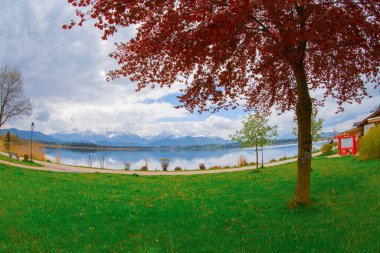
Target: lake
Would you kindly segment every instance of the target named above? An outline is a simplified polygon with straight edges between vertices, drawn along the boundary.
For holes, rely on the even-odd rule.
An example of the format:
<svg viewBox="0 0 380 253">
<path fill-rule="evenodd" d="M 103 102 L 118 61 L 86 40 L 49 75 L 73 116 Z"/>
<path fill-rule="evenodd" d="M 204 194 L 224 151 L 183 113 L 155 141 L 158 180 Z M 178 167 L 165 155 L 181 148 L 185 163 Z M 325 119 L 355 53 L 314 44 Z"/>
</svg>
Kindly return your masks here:
<svg viewBox="0 0 380 253">
<path fill-rule="evenodd" d="M 139 150 L 135 151 L 103 150 L 87 150 L 59 148 L 61 149 L 46 148 L 46 158 L 53 162 L 59 162 L 62 164 L 93 167 L 101 167 L 100 163 L 104 164 L 103 168 L 116 169 L 120 170 L 124 168 L 124 163 L 130 163 L 131 170 L 138 170 L 145 165 L 147 160 L 149 170 L 161 170 L 160 158 L 168 158 L 170 161 L 168 170 L 171 171 L 177 166 L 189 170 L 199 169 L 199 164 L 203 163 L 208 168 L 215 166 L 236 166 L 240 157 L 244 156 L 249 163 L 255 161 L 255 150 L 248 148 L 238 149 L 240 148 L 230 149 L 204 150 Z M 289 144 L 285 145 L 280 145 L 264 147 L 264 164 L 272 159 L 278 159 L 281 157 L 291 157 L 297 155 L 297 144 Z M 319 149 L 325 142 L 313 143 L 313 149 Z M 261 163 L 261 151 L 258 159 Z M 59 160 L 55 159 L 59 156 Z"/>
</svg>

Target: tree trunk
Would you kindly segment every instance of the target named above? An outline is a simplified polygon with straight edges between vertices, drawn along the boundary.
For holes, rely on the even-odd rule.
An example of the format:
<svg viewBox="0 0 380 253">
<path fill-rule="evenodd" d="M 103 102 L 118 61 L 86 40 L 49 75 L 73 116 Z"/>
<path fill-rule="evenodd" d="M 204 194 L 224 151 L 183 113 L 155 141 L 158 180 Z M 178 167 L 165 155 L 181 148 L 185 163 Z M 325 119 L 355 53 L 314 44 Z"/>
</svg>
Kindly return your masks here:
<svg viewBox="0 0 380 253">
<path fill-rule="evenodd" d="M 262 158 L 261 165 L 262 169 L 264 167 L 263 164 L 263 145 L 261 148 L 262 154 Z"/>
<path fill-rule="evenodd" d="M 256 170 L 258 170 L 259 157 L 258 156 L 258 144 L 257 140 L 255 144 L 256 150 Z"/>
<path fill-rule="evenodd" d="M 297 180 L 295 194 L 295 199 L 294 201 L 295 205 L 308 205 L 310 202 L 310 174 L 311 168 L 312 146 L 311 126 L 312 104 L 308 88 L 306 76 L 303 61 L 301 63 L 293 65 L 293 70 L 296 78 L 297 86 L 297 92 L 298 98 L 296 106 L 296 113 L 298 125 L 298 149 L 297 172 Z"/>
</svg>

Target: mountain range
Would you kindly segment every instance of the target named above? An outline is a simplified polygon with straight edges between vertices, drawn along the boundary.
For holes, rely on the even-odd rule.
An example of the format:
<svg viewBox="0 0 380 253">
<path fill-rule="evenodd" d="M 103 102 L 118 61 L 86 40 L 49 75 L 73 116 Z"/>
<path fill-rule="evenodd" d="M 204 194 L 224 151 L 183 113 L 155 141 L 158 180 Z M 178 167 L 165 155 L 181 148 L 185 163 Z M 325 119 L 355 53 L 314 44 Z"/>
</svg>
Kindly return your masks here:
<svg viewBox="0 0 380 253">
<path fill-rule="evenodd" d="M 101 131 L 88 130 L 84 131 L 73 130 L 72 132 L 68 133 L 61 132 L 52 134 L 46 134 L 36 131 L 33 132 L 33 140 L 41 141 L 45 143 L 68 144 L 93 144 L 112 147 L 179 147 L 194 146 L 217 145 L 233 144 L 231 141 L 219 137 L 211 136 L 176 136 L 166 132 L 159 134 L 161 135 L 144 137 L 128 132 L 106 131 L 101 132 Z M 4 135 L 8 131 L 24 139 L 30 139 L 31 135 L 31 131 L 19 130 L 15 128 L 0 130 L 0 135 Z M 278 138 L 278 143 L 287 142 L 296 142 L 296 137 L 292 135 L 283 135 Z M 334 133 L 326 132 L 328 133 L 322 133 L 322 138 L 330 138 Z"/>
<path fill-rule="evenodd" d="M 37 131 L 33 131 L 33 140 L 35 140 L 47 143 L 55 143 L 59 144 L 72 143 L 70 144 L 78 143 L 95 144 L 104 146 L 123 147 L 179 147 L 192 146 L 215 145 L 231 144 L 232 142 L 219 137 L 210 136 L 176 136 L 165 132 L 159 135 L 155 136 L 142 137 L 133 133 L 112 131 L 96 132 L 92 130 L 80 131 L 75 131 L 75 130 L 70 133 L 61 132 L 48 135 Z M 10 129 L 0 129 L 0 135 L 4 135 L 8 131 L 24 139 L 31 139 L 31 131 L 25 131 L 12 128 Z"/>
</svg>

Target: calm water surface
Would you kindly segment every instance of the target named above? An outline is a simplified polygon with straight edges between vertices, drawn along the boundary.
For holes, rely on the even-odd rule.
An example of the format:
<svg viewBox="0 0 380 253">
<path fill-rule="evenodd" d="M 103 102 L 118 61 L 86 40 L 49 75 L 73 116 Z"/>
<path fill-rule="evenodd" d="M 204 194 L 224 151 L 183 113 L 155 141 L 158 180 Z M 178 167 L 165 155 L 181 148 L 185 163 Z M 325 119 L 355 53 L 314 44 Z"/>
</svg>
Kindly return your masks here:
<svg viewBox="0 0 380 253">
<path fill-rule="evenodd" d="M 255 150 L 247 148 L 241 149 L 201 150 L 175 150 L 123 151 L 104 151 L 69 149 L 56 149 L 46 148 L 46 157 L 53 162 L 57 162 L 57 157 L 59 157 L 59 162 L 63 164 L 82 166 L 100 167 L 101 160 L 104 160 L 104 168 L 115 169 L 124 169 L 124 163 L 130 163 L 131 170 L 139 170 L 148 160 L 148 170 L 161 170 L 160 158 L 169 158 L 170 162 L 168 170 L 173 170 L 177 165 L 184 169 L 190 170 L 199 168 L 199 164 L 204 163 L 207 168 L 214 166 L 236 166 L 240 157 L 244 156 L 248 162 L 255 162 Z M 268 146 L 264 148 L 264 163 L 272 159 L 277 159 L 285 156 L 290 157 L 297 154 L 297 144 L 287 144 L 289 145 Z M 325 142 L 314 143 L 312 148 L 320 148 Z M 261 151 L 259 158 L 261 162 Z"/>
</svg>

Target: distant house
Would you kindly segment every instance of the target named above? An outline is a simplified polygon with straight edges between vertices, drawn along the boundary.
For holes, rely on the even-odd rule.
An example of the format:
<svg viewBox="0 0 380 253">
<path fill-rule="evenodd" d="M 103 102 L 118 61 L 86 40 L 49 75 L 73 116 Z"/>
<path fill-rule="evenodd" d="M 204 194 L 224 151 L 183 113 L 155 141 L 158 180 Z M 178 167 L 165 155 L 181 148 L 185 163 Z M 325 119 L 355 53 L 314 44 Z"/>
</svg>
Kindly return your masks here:
<svg viewBox="0 0 380 253">
<path fill-rule="evenodd" d="M 340 134 L 355 134 L 357 137 L 357 139 L 366 134 L 367 131 L 373 127 L 380 125 L 380 106 L 378 106 L 377 109 L 364 119 L 358 122 L 354 123 L 354 128 L 351 129 L 343 132 Z"/>
</svg>

